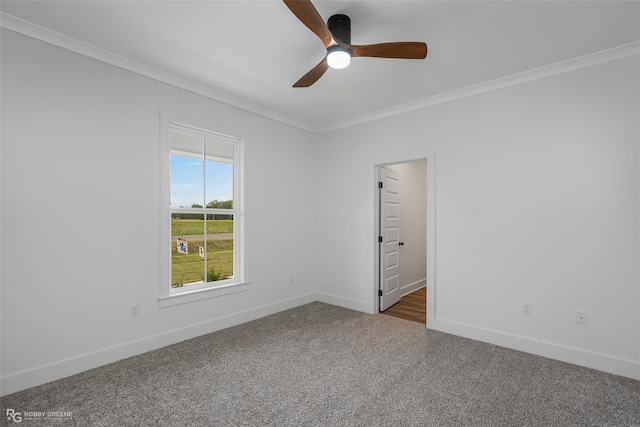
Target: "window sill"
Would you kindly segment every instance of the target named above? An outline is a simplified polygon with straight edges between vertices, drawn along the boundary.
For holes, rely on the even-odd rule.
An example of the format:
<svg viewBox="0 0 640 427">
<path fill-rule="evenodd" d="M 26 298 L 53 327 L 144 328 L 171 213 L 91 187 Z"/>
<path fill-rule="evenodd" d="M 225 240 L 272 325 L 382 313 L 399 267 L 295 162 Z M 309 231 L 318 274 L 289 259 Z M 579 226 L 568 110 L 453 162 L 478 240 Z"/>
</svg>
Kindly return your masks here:
<svg viewBox="0 0 640 427">
<path fill-rule="evenodd" d="M 189 303 L 205 299 L 211 298 L 247 291 L 251 288 L 251 282 L 239 282 L 226 285 L 195 290 L 191 291 L 187 291 L 169 295 L 165 295 L 158 298 L 159 302 L 160 308 L 164 308 L 186 303 Z"/>
</svg>

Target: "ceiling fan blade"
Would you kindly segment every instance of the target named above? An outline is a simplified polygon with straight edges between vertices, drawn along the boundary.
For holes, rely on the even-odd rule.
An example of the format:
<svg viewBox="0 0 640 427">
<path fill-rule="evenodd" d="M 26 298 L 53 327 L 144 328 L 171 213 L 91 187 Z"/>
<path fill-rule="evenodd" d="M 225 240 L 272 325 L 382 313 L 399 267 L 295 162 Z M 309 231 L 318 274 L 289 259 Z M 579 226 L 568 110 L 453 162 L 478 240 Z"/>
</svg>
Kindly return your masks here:
<svg viewBox="0 0 640 427">
<path fill-rule="evenodd" d="M 352 53 L 352 57 L 373 57 L 386 58 L 409 59 L 424 59 L 427 54 L 427 45 L 422 42 L 391 42 L 389 43 L 385 43 L 366 45 L 351 45 Z"/>
<path fill-rule="evenodd" d="M 329 67 L 326 57 L 316 66 L 312 69 L 296 82 L 293 86 L 294 88 L 301 87 L 308 87 L 315 83 L 327 70 Z"/>
<path fill-rule="evenodd" d="M 335 43 L 332 34 L 324 21 L 313 5 L 310 0 L 284 0 L 285 4 L 304 25 L 305 25 L 321 39 L 321 40 L 326 48 Z"/>
</svg>

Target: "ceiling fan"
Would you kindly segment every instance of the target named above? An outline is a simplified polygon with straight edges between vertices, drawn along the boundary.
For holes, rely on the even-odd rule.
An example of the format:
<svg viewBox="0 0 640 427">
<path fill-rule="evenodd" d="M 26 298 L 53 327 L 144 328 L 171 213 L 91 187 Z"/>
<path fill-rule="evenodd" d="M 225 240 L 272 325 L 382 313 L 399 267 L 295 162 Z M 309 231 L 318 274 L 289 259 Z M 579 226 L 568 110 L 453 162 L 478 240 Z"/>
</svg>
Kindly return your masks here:
<svg viewBox="0 0 640 427">
<path fill-rule="evenodd" d="M 411 59 L 424 59 L 427 54 L 427 45 L 422 42 L 394 42 L 364 45 L 351 45 L 351 38 L 350 17 L 340 14 L 331 16 L 326 24 L 313 5 L 310 0 L 283 0 L 286 5 L 301 22 L 320 38 L 327 50 L 327 54 L 323 60 L 295 83 L 292 87 L 308 87 L 315 83 L 329 68 L 343 68 L 349 65 L 351 57 L 369 57 Z"/>
</svg>

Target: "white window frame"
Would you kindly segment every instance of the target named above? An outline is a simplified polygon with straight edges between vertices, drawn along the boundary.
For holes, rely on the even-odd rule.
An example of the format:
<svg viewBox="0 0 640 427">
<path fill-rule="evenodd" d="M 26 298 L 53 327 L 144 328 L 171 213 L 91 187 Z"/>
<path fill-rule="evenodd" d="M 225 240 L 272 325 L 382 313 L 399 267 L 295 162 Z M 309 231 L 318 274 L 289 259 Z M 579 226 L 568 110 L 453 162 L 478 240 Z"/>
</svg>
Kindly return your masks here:
<svg viewBox="0 0 640 427">
<path fill-rule="evenodd" d="M 159 303 L 161 308 L 187 303 L 249 290 L 251 284 L 244 279 L 244 243 L 243 239 L 244 217 L 242 208 L 243 186 L 242 178 L 243 174 L 243 139 L 210 130 L 211 124 L 194 123 L 197 120 L 178 120 L 170 114 L 161 111 L 160 166 L 161 191 L 160 200 L 160 282 Z M 233 174 L 233 209 L 201 208 L 170 208 L 170 173 L 171 139 L 173 130 L 203 137 L 211 137 L 228 141 L 234 145 Z M 233 237 L 234 245 L 233 254 L 234 274 L 232 278 L 211 282 L 206 282 L 172 289 L 171 282 L 171 269 L 172 261 L 169 243 L 172 239 L 171 232 L 171 217 L 173 213 L 214 214 L 233 215 L 234 221 Z"/>
</svg>

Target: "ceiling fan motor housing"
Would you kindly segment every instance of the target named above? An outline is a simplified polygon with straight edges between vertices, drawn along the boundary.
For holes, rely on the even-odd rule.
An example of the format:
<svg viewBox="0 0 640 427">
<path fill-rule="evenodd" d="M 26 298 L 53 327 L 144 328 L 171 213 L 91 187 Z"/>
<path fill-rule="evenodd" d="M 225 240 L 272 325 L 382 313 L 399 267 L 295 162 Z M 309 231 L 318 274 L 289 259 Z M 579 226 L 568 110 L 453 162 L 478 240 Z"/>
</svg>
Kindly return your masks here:
<svg viewBox="0 0 640 427">
<path fill-rule="evenodd" d="M 335 38 L 344 43 L 351 44 L 351 22 L 350 18 L 346 15 L 341 14 L 337 14 L 330 17 L 327 22 L 327 26 Z"/>
</svg>

